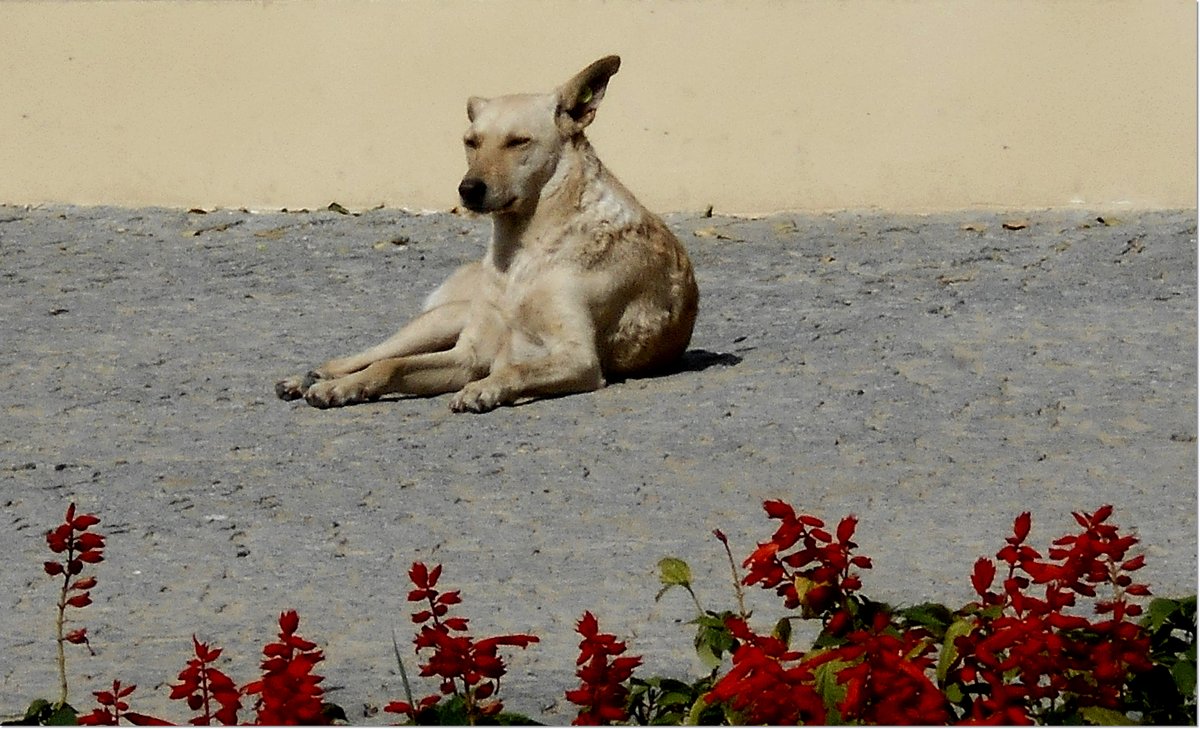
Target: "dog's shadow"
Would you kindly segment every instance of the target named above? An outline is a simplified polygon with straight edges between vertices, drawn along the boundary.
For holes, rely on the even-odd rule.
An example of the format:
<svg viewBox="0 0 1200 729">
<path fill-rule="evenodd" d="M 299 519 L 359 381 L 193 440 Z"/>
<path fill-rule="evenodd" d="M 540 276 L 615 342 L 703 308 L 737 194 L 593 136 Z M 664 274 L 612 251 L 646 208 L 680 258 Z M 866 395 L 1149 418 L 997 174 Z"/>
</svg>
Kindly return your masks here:
<svg viewBox="0 0 1200 729">
<path fill-rule="evenodd" d="M 743 358 L 734 354 L 713 352 L 701 349 L 693 349 L 687 351 L 674 363 L 666 367 L 642 374 L 610 379 L 610 384 L 631 380 L 647 379 L 674 375 L 689 372 L 701 372 L 712 367 L 732 367 L 741 363 Z"/>
<path fill-rule="evenodd" d="M 742 362 L 743 358 L 731 353 L 725 353 L 713 352 L 701 349 L 694 349 L 686 352 L 674 366 L 668 369 L 666 373 L 700 372 L 715 366 L 726 367 L 736 366 Z"/>
</svg>

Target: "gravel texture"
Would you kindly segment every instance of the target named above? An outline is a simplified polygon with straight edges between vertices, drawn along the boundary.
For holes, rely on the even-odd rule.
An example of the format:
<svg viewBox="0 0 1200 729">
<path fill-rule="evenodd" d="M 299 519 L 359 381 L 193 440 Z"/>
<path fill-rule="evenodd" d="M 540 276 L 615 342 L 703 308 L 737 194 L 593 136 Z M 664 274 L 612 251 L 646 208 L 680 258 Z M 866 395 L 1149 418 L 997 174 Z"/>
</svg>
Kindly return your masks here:
<svg viewBox="0 0 1200 729">
<path fill-rule="evenodd" d="M 700 675 L 691 650 L 691 602 L 682 592 L 655 601 L 657 559 L 674 554 L 691 562 L 700 599 L 715 609 L 734 605 L 728 565 L 711 531 L 721 527 L 742 556 L 773 531 L 760 502 L 777 497 L 832 521 L 851 511 L 860 517 L 858 541 L 876 567 L 864 574 L 866 595 L 894 603 L 967 602 L 973 560 L 997 550 L 1019 511 L 1033 511 L 1035 545 L 1074 528 L 1070 512 L 1113 503 L 1116 522 L 1140 535 L 1149 562 L 1141 575 L 1163 596 L 1194 592 L 1197 572 L 1196 211 L 1129 213 L 1115 219 L 1086 212 L 783 215 L 754 220 L 679 214 L 667 219 L 693 255 L 703 299 L 691 351 L 676 374 L 616 383 L 596 393 L 539 401 L 478 416 L 449 413 L 448 398 L 392 399 L 327 412 L 274 399 L 275 380 L 382 339 L 416 312 L 425 294 L 458 264 L 480 255 L 489 230 L 486 221 L 397 211 L 269 213 L 58 207 L 0 208 L 0 374 L 7 389 L 0 432 L 0 552 L 0 716 L 19 714 L 33 697 L 54 697 L 53 582 L 43 574 L 44 536 L 71 500 L 99 515 L 109 544 L 92 605 L 76 614 L 90 630 L 96 654 L 71 650 L 72 701 L 81 708 L 114 677 L 138 686 L 133 709 L 184 721 L 187 709 L 166 694 L 190 653 L 191 634 L 226 647 L 222 666 L 240 682 L 250 681 L 281 609 L 300 610 L 300 633 L 324 646 L 328 693 L 358 724 L 391 722 L 378 708 L 403 694 L 391 649 L 393 629 L 404 646 L 411 636 L 405 571 L 414 559 L 445 564 L 444 587 L 461 587 L 475 634 L 534 632 L 542 643 L 512 652 L 504 692 L 507 708 L 558 723 L 574 715 L 561 692 L 574 683 L 575 622 L 586 608 L 646 659 L 645 674 Z M 750 595 L 763 622 L 782 611 L 771 593 Z"/>
</svg>

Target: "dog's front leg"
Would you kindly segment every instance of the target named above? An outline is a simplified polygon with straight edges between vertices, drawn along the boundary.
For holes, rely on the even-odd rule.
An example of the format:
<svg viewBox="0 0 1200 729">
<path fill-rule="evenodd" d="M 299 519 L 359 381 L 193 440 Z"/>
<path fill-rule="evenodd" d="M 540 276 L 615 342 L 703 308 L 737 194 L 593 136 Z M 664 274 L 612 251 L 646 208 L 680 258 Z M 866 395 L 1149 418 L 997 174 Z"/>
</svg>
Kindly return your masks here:
<svg viewBox="0 0 1200 729">
<path fill-rule="evenodd" d="M 462 332 L 454 346 L 448 350 L 380 360 L 359 371 L 337 379 L 315 382 L 303 396 L 309 404 L 321 408 L 349 405 L 376 399 L 383 395 L 395 393 L 426 396 L 458 391 L 470 382 L 487 375 L 503 347 L 505 336 L 498 315 L 485 309 L 476 309 L 476 322 Z"/>
<path fill-rule="evenodd" d="M 423 313 L 390 338 L 376 346 L 354 355 L 332 360 L 305 374 L 290 377 L 278 382 L 275 387 L 277 397 L 286 400 L 293 400 L 303 397 L 318 382 L 335 380 L 360 371 L 376 362 L 416 354 L 446 350 L 453 347 L 465 324 L 470 306 L 465 300 L 443 304 Z"/>
<path fill-rule="evenodd" d="M 384 395 L 395 393 L 427 396 L 457 391 L 472 380 L 484 376 L 474 357 L 466 355 L 460 347 L 446 351 L 380 360 L 359 371 L 338 379 L 315 382 L 305 393 L 304 398 L 310 405 L 320 408 L 340 407 L 375 400 Z"/>
</svg>

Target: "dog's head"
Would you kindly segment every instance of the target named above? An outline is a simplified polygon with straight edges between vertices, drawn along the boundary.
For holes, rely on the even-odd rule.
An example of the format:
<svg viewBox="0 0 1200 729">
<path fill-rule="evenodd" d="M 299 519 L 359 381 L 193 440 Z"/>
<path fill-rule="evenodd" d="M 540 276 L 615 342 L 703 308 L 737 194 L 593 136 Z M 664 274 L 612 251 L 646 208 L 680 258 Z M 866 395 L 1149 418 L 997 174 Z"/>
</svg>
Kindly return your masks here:
<svg viewBox="0 0 1200 729">
<path fill-rule="evenodd" d="M 557 166 L 562 149 L 591 123 L 610 79 L 620 68 L 619 56 L 607 56 L 590 65 L 552 93 L 511 95 L 488 99 L 473 97 L 468 101 L 467 109 L 470 126 L 463 137 L 469 169 L 458 188 L 464 206 L 475 212 L 504 214 L 521 212 L 530 209 Z"/>
</svg>

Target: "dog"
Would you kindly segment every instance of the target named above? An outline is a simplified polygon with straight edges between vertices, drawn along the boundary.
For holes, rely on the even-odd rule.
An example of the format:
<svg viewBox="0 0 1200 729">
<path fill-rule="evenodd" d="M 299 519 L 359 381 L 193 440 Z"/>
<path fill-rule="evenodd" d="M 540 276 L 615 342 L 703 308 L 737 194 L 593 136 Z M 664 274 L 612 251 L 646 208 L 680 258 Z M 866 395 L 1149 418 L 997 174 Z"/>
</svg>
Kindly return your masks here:
<svg viewBox="0 0 1200 729">
<path fill-rule="evenodd" d="M 659 217 L 651 213 L 603 166 L 583 132 L 592 122 L 621 59 L 610 55 L 591 64 L 552 93 L 470 98 L 466 107 L 470 125 L 463 138 L 469 168 L 457 189 L 465 209 L 492 216 L 493 234 L 483 259 L 459 268 L 429 296 L 420 315 L 388 340 L 360 353 L 327 362 L 311 372 L 277 382 L 276 394 L 285 401 L 302 397 L 312 406 L 323 408 L 361 403 L 394 393 L 424 396 L 455 393 L 449 404 L 453 412 L 485 412 L 520 400 L 594 391 L 605 386 L 606 380 L 653 373 L 677 363 L 689 344 L 698 310 L 699 295 L 691 263 L 683 246 Z"/>
</svg>

